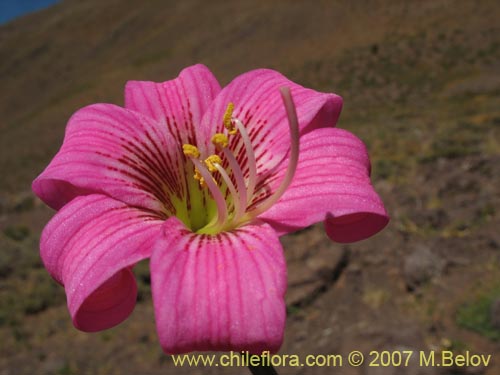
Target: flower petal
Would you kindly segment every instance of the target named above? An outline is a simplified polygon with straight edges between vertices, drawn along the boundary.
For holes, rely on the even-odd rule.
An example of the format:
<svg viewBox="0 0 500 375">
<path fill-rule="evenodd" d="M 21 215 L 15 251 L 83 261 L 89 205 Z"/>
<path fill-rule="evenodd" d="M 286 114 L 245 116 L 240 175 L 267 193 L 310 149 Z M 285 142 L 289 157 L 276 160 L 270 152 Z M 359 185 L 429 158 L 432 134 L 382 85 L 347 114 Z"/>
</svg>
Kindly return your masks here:
<svg viewBox="0 0 500 375">
<path fill-rule="evenodd" d="M 342 98 L 336 94 L 318 92 L 304 87 L 291 81 L 280 73 L 269 69 L 258 69 L 240 75 L 231 82 L 219 93 L 203 118 L 202 122 L 207 126 L 217 126 L 216 130 L 221 130 L 223 125 L 223 116 L 229 102 L 234 103 L 234 116 L 240 119 L 247 127 L 251 135 L 260 143 L 265 142 L 267 138 L 289 131 L 285 112 L 279 89 L 285 86 L 290 88 L 296 107 L 302 135 L 319 127 L 331 127 L 335 126 L 342 107 Z"/>
<path fill-rule="evenodd" d="M 180 153 L 180 146 L 175 144 L 167 129 L 161 126 L 154 120 L 133 111 L 109 104 L 95 104 L 77 111 L 68 122 L 63 145 L 49 165 L 33 183 L 33 191 L 52 208 L 58 209 L 76 196 L 93 193 L 102 193 L 132 205 L 149 209 L 159 212 L 176 213 L 171 201 L 173 196 L 183 197 L 185 189 L 184 171 L 183 167 L 184 159 Z"/>
<path fill-rule="evenodd" d="M 381 200 L 370 183 L 370 164 L 365 146 L 356 136 L 344 130 L 336 128 L 323 128 L 304 135 L 300 140 L 300 154 L 298 167 L 292 183 L 280 200 L 271 208 L 259 217 L 269 223 L 281 234 L 290 232 L 324 220 L 327 233 L 336 242 L 351 242 L 361 240 L 373 235 L 385 227 L 389 220 L 387 213 Z M 283 175 L 283 171 L 274 177 L 271 186 L 278 185 Z"/>
<path fill-rule="evenodd" d="M 149 213 L 134 208 L 130 208 L 122 203 L 102 195 L 93 194 L 76 198 L 61 209 L 46 226 L 41 237 L 41 256 L 45 266 L 52 276 L 65 287 L 68 306 L 75 327 L 84 331 L 96 331 L 108 328 L 118 324 L 128 317 L 135 305 L 137 288 L 131 268 L 135 263 L 150 256 L 152 245 L 161 232 L 161 221 Z"/>
<path fill-rule="evenodd" d="M 220 91 L 220 86 L 216 79 L 206 66 L 199 64 L 182 70 L 178 78 L 160 83 L 144 81 L 127 81 L 125 92 L 125 107 L 139 112 L 155 119 L 170 130 L 179 144 L 189 143 L 195 145 L 199 142 L 197 138 L 204 134 L 200 126 L 202 116 L 212 101 Z M 209 137 L 210 127 L 204 137 Z"/>
<path fill-rule="evenodd" d="M 317 128 L 335 126 L 342 107 L 342 98 L 336 95 L 318 92 L 301 86 L 291 81 L 278 72 L 267 69 L 259 69 L 244 74 L 236 78 L 222 90 L 208 110 L 202 120 L 203 127 L 215 127 L 213 133 L 223 131 L 223 116 L 229 102 L 234 103 L 234 109 L 233 116 L 242 121 L 248 133 L 254 149 L 255 155 L 257 175 L 257 188 L 261 187 L 268 173 L 273 173 L 278 165 L 285 167 L 283 161 L 290 148 L 290 132 L 284 104 L 279 89 L 285 85 L 290 88 L 296 107 L 301 135 L 305 134 Z M 233 152 L 240 163 L 244 176 L 248 179 L 249 173 L 245 148 L 241 136 L 236 135 L 231 137 L 229 147 Z M 214 153 L 213 148 L 208 144 L 208 153 Z"/>
<path fill-rule="evenodd" d="M 155 246 L 151 260 L 152 289 L 158 333 L 161 344 L 166 353 L 180 353 L 198 350 L 242 351 L 247 350 L 253 353 L 259 353 L 265 350 L 277 351 L 282 343 L 286 314 L 284 300 L 286 288 L 286 267 L 282 247 L 274 230 L 266 224 L 249 225 L 233 231 L 212 236 L 195 234 L 189 231 L 175 218 L 169 218 L 163 226 L 164 238 Z"/>
</svg>

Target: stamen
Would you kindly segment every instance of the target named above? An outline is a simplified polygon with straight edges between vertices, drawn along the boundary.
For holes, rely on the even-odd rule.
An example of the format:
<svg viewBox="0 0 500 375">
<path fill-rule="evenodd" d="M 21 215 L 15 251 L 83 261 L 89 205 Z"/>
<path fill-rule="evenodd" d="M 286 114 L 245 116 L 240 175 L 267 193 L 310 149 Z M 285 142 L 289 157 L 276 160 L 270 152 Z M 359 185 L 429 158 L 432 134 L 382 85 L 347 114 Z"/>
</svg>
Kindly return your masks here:
<svg viewBox="0 0 500 375">
<path fill-rule="evenodd" d="M 227 147 L 229 143 L 228 138 L 225 134 L 221 133 L 217 133 L 213 135 L 211 140 L 214 145 L 219 148 L 223 148 Z"/>
<path fill-rule="evenodd" d="M 267 210 L 280 199 L 292 181 L 297 167 L 299 154 L 299 127 L 295 105 L 292 98 L 289 87 L 281 87 L 280 91 L 287 115 L 290 131 L 291 140 L 290 157 L 288 161 L 288 166 L 283 179 L 280 185 L 274 193 L 254 209 L 246 213 L 244 217 L 245 221 L 249 220 L 259 215 Z"/>
<path fill-rule="evenodd" d="M 202 177 L 200 177 L 199 180 L 199 184 L 201 188 L 206 188 L 207 186 L 207 185 L 204 178 Z"/>
<path fill-rule="evenodd" d="M 183 144 L 183 147 L 182 145 L 184 155 L 185 155 L 191 158 L 196 158 L 197 160 L 200 156 L 200 152 L 196 146 L 189 144 Z"/>
<path fill-rule="evenodd" d="M 191 160 L 198 171 L 201 175 L 204 182 L 208 188 L 216 204 L 217 208 L 217 218 L 216 227 L 221 228 L 227 219 L 228 214 L 225 200 L 221 192 L 214 181 L 212 176 L 205 166 L 203 165 L 201 161 L 195 158 L 191 158 Z M 200 183 L 201 185 L 201 178 Z"/>
<path fill-rule="evenodd" d="M 232 220 L 233 223 L 242 215 L 242 211 L 246 207 L 242 207 L 239 199 L 239 194 L 227 173 L 221 165 L 217 163 L 214 163 L 214 167 L 218 170 L 227 186 L 228 187 L 233 198 L 234 209 L 234 214 Z"/>
<path fill-rule="evenodd" d="M 204 162 L 206 166 L 210 172 L 215 172 L 217 169 L 214 164 L 216 163 L 218 164 L 222 164 L 222 162 L 219 156 L 214 154 L 215 155 L 210 155 L 210 156 L 206 158 Z"/>
<path fill-rule="evenodd" d="M 244 177 L 241 169 L 236 159 L 230 150 L 226 148 L 223 148 L 222 151 L 225 157 L 228 162 L 234 176 L 237 186 L 238 192 L 239 206 L 243 208 L 240 213 L 239 211 L 233 218 L 233 221 L 238 221 L 246 209 L 247 205 L 247 192 Z"/>
<path fill-rule="evenodd" d="M 234 103 L 230 102 L 224 114 L 223 119 L 223 123 L 226 129 L 228 129 L 228 134 L 233 135 L 237 133 L 237 131 L 232 120 L 232 116 L 234 109 Z"/>
<path fill-rule="evenodd" d="M 201 181 L 203 178 L 200 173 L 198 169 L 195 166 L 194 172 L 195 172 L 193 177 L 194 177 L 195 180 Z"/>
<path fill-rule="evenodd" d="M 247 203 L 249 204 L 253 196 L 256 184 L 256 161 L 254 151 L 248 134 L 243 124 L 239 119 L 233 118 L 233 123 L 235 123 L 238 130 L 239 131 L 245 146 L 247 159 L 247 164 L 249 168 L 249 176 L 247 190 Z"/>
<path fill-rule="evenodd" d="M 230 135 L 239 133 L 243 141 L 246 153 L 246 162 L 248 166 L 248 178 L 246 183 L 242 169 L 235 156 L 228 147 L 229 143 L 228 136 L 222 133 L 215 133 L 211 140 L 218 151 L 222 153 L 232 171 L 232 178 L 222 166 L 222 161 L 220 156 L 216 154 L 209 155 L 205 160 L 200 160 L 200 151 L 196 146 L 189 144 L 183 144 L 183 152 L 192 162 L 194 166 L 194 179 L 198 181 L 201 187 L 207 187 L 217 208 L 217 218 L 198 230 L 198 233 L 217 233 L 223 230 L 229 230 L 253 219 L 267 210 L 280 199 L 292 181 L 297 167 L 299 154 L 299 127 L 295 105 L 289 87 L 282 87 L 280 91 L 287 115 L 290 130 L 291 144 L 287 168 L 280 184 L 274 193 L 250 211 L 246 212 L 248 206 L 252 201 L 257 181 L 257 170 L 255 153 L 249 135 L 245 126 L 238 118 L 233 117 L 234 103 L 229 103 L 223 118 L 224 125 Z M 219 172 L 221 177 L 232 197 L 232 213 L 229 221 L 228 207 L 230 207 L 216 181 L 212 175 L 215 171 Z"/>
<path fill-rule="evenodd" d="M 228 162 L 233 174 L 237 187 L 237 196 L 233 195 L 233 200 L 238 199 L 239 203 L 234 204 L 237 205 L 242 209 L 237 211 L 233 217 L 233 221 L 237 221 L 240 218 L 247 206 L 247 194 L 245 182 L 243 174 L 239 165 L 233 154 L 227 147 L 229 143 L 226 135 L 221 133 L 216 133 L 212 138 L 212 142 L 217 148 L 219 150 L 223 152 L 224 156 Z"/>
</svg>

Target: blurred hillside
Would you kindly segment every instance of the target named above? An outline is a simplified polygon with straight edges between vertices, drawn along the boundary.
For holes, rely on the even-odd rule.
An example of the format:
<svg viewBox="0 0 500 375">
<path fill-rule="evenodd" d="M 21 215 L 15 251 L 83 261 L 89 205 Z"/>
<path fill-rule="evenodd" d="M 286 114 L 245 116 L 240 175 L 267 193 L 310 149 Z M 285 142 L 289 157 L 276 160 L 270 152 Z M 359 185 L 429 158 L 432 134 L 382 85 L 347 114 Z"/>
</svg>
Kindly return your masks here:
<svg viewBox="0 0 500 375">
<path fill-rule="evenodd" d="M 339 126 L 356 133 L 369 146 L 374 184 L 387 205 L 393 221 L 384 232 L 367 241 L 351 245 L 331 244 L 320 225 L 283 238 L 289 267 L 288 317 L 286 340 L 281 352 L 291 354 L 346 353 L 352 350 L 441 349 L 497 354 L 489 368 L 417 369 L 414 365 L 393 374 L 500 374 L 500 302 L 500 281 L 499 192 L 500 180 L 500 6 L 497 1 L 299 1 L 199 1 L 66 0 L 50 8 L 0 26 L 0 347 L 0 374 L 84 374 L 247 373 L 245 369 L 174 369 L 170 359 L 162 353 L 155 335 L 147 263 L 137 266 L 141 299 L 133 315 L 119 327 L 97 334 L 83 334 L 73 329 L 65 307 L 64 291 L 51 280 L 38 259 L 38 241 L 41 230 L 53 213 L 30 194 L 31 181 L 46 166 L 62 142 L 66 121 L 75 110 L 96 101 L 123 104 L 123 86 L 130 79 L 162 81 L 175 77 L 183 67 L 199 62 L 206 64 L 224 85 L 237 75 L 258 67 L 274 68 L 305 86 L 342 95 L 345 103 Z M 383 374 L 364 367 L 339 369 L 338 374 Z M 330 374 L 331 368 L 308 368 L 307 374 Z M 288 369 L 280 373 L 303 374 L 303 369 Z"/>
</svg>

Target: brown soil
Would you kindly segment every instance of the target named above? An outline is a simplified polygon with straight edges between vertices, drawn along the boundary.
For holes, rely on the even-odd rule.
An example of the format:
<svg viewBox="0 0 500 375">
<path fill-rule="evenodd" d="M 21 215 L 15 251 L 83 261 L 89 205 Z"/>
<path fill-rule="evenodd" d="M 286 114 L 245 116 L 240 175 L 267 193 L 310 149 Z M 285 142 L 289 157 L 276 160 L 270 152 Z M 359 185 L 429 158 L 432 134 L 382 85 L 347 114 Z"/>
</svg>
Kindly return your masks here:
<svg viewBox="0 0 500 375">
<path fill-rule="evenodd" d="M 500 331 L 492 312 L 500 295 L 499 179 L 500 175 L 500 7 L 496 1 L 312 1 L 168 1 L 70 0 L 0 27 L 0 132 L 0 172 L 0 374 L 249 374 L 245 368 L 175 368 L 170 357 L 162 353 L 155 334 L 147 263 L 140 264 L 136 270 L 140 284 L 140 300 L 132 316 L 120 326 L 98 334 L 86 334 L 73 329 L 66 308 L 63 290 L 50 279 L 38 257 L 38 236 L 53 213 L 30 193 L 30 181 L 43 169 L 61 144 L 66 121 L 74 110 L 94 102 L 123 103 L 122 88 L 128 79 L 163 81 L 175 77 L 181 68 L 200 61 L 210 67 L 223 84 L 239 74 L 257 67 L 272 67 L 305 86 L 342 95 L 346 103 L 338 126 L 354 131 L 367 143 L 372 159 L 373 181 L 393 219 L 381 234 L 357 244 L 339 245 L 328 240 L 320 224 L 282 238 L 287 254 L 289 274 L 288 319 L 282 354 L 346 354 L 353 350 L 450 350 L 494 355 L 490 367 L 424 368 L 413 362 L 402 368 L 349 367 L 279 368 L 280 374 L 500 374 Z"/>
</svg>

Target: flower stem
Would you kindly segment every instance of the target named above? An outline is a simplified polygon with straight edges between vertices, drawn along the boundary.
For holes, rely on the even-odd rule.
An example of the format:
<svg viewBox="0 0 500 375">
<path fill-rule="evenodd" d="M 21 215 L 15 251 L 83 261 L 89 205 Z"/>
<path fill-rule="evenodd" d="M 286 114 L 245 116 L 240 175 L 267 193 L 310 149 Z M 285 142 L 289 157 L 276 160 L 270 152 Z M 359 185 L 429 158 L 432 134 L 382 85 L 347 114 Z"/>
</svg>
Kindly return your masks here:
<svg viewBox="0 0 500 375">
<path fill-rule="evenodd" d="M 272 365 L 268 366 L 260 365 L 261 366 L 256 366 L 248 365 L 248 367 L 250 371 L 253 375 L 278 375 L 278 374 Z"/>
</svg>

